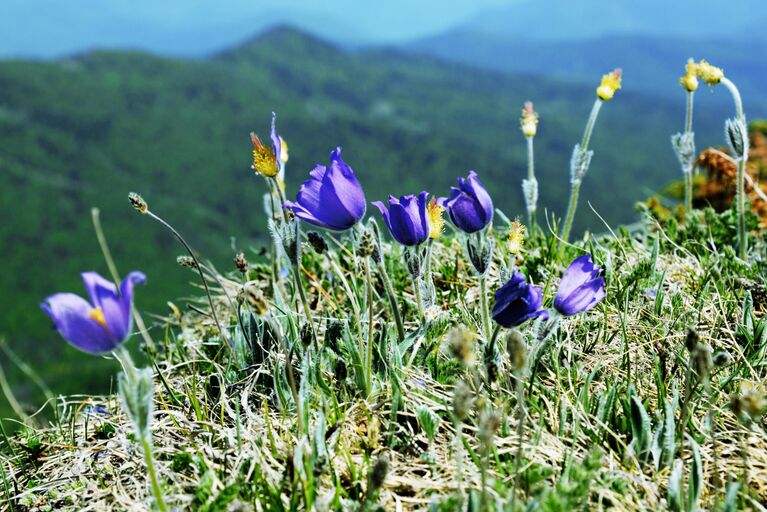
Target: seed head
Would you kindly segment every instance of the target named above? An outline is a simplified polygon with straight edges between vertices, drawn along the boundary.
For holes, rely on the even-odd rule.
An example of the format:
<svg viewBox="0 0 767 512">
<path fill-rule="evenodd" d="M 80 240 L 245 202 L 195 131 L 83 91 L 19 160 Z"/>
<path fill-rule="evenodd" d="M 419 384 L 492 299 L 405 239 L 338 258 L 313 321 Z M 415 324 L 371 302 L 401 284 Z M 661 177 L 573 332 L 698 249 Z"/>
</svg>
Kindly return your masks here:
<svg viewBox="0 0 767 512">
<path fill-rule="evenodd" d="M 463 327 L 454 327 L 448 334 L 448 346 L 451 353 L 456 359 L 466 366 L 469 366 L 473 361 L 473 356 L 474 336 L 469 330 Z"/>
<path fill-rule="evenodd" d="M 148 205 L 144 199 L 138 194 L 132 191 L 129 195 L 129 200 L 131 204 L 139 213 L 146 214 L 148 211 Z"/>
<path fill-rule="evenodd" d="M 240 252 L 235 256 L 234 261 L 235 265 L 239 272 L 243 274 L 243 275 L 247 275 L 248 271 L 248 263 L 245 257 L 244 253 Z"/>
<path fill-rule="evenodd" d="M 197 265 L 195 261 L 192 257 L 184 255 L 182 255 L 177 257 L 177 263 L 182 266 L 187 268 L 196 269 Z"/>
</svg>

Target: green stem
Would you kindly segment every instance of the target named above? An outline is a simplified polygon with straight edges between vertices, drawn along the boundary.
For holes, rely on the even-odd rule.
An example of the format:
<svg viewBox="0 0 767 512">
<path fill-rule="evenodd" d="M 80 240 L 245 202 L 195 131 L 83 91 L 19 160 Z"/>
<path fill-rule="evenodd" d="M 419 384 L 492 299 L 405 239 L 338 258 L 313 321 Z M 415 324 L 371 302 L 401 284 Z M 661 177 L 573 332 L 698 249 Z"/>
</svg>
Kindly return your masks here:
<svg viewBox="0 0 767 512">
<path fill-rule="evenodd" d="M 413 276 L 412 279 L 416 300 L 420 318 L 421 325 L 425 324 L 425 318 L 423 300 L 420 287 L 420 278 L 417 276 Z"/>
<path fill-rule="evenodd" d="M 379 261 L 377 265 L 383 281 L 395 321 L 399 342 L 404 341 L 405 334 L 403 325 L 397 300 L 394 289 L 385 267 L 383 261 Z"/>
<path fill-rule="evenodd" d="M 558 260 L 561 261 L 564 255 L 565 247 L 568 240 L 577 206 L 580 188 L 581 184 L 580 180 L 572 182 L 571 193 L 564 225 L 560 241 L 560 247 L 558 255 Z"/>
<path fill-rule="evenodd" d="M 159 483 L 154 466 L 152 454 L 152 449 L 150 439 L 146 436 L 141 436 L 141 442 L 143 449 L 145 461 L 150 479 L 151 483 L 153 496 L 154 496 L 157 508 L 161 512 L 167 512 L 167 507 L 163 499 L 162 490 Z"/>
<path fill-rule="evenodd" d="M 367 389 L 370 393 L 372 381 L 371 377 L 372 371 L 373 348 L 374 334 L 374 322 L 373 299 L 373 293 L 372 280 L 369 267 L 369 260 L 365 257 L 364 270 L 367 283 L 367 296 L 369 312 L 368 321 L 368 330 L 366 358 L 366 369 Z"/>
<path fill-rule="evenodd" d="M 533 143 L 534 137 L 527 137 L 528 172 L 528 179 L 531 183 L 535 181 L 534 168 L 534 145 Z M 531 236 L 535 237 L 536 227 L 536 211 L 537 209 L 535 204 L 531 204 L 528 210 L 528 223 L 530 227 L 530 232 Z"/>
<path fill-rule="evenodd" d="M 571 176 L 571 194 L 567 212 L 566 219 L 561 236 L 559 255 L 559 261 L 563 257 L 565 246 L 568 241 L 576 209 L 582 177 Z M 580 154 L 582 158 L 588 151 L 588 146 L 597 118 L 603 102 L 599 97 L 593 105 L 590 115 L 588 119 L 580 147 Z"/>
<path fill-rule="evenodd" d="M 489 342 L 491 335 L 490 321 L 487 296 L 486 273 L 479 276 L 480 296 L 480 302 L 483 333 L 485 337 L 485 340 Z"/>
<path fill-rule="evenodd" d="M 693 183 L 692 166 L 689 166 L 683 170 L 685 181 L 685 200 L 684 219 L 686 222 L 688 214 L 692 211 L 693 187 Z M 686 109 L 685 132 L 688 136 L 692 136 L 693 114 L 693 107 L 694 91 L 689 91 L 687 95 Z"/>
<path fill-rule="evenodd" d="M 523 440 L 526 416 L 524 390 L 523 372 L 520 371 L 515 374 L 517 381 L 516 386 L 517 390 L 518 412 L 518 423 L 517 428 L 518 446 L 515 458 L 515 463 L 514 482 L 511 496 L 513 501 L 516 489 L 519 487 L 520 474 L 519 472 L 521 465 L 523 454 Z"/>
<path fill-rule="evenodd" d="M 747 234 L 745 220 L 745 189 L 744 185 L 746 165 L 749 149 L 748 144 L 744 144 L 743 154 L 738 156 L 737 162 L 736 193 L 738 220 L 738 229 L 739 257 L 745 261 L 747 252 Z M 738 119 L 747 130 L 746 121 L 743 108 L 741 95 L 733 82 L 726 78 L 722 78 L 721 83 L 727 87 L 733 98 Z"/>
<path fill-rule="evenodd" d="M 312 337 L 315 348 L 319 348 L 317 335 L 315 329 L 314 324 L 309 305 L 302 283 L 299 272 L 300 270 L 300 261 L 293 269 L 295 284 L 299 294 L 300 298 L 308 324 L 309 324 Z"/>
<path fill-rule="evenodd" d="M 362 338 L 364 335 L 360 317 L 360 311 L 355 294 L 353 293 L 349 284 L 341 269 L 333 258 L 329 254 L 328 260 L 334 272 L 338 275 L 346 294 L 349 298 L 352 308 L 352 312 L 361 342 Z"/>
</svg>

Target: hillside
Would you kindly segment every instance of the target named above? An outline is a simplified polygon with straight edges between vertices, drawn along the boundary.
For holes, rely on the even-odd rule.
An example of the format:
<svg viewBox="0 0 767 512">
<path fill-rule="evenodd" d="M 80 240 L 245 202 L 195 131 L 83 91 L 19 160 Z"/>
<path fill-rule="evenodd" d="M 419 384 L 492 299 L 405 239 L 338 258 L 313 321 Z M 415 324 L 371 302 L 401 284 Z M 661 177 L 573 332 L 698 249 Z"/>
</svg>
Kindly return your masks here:
<svg viewBox="0 0 767 512">
<path fill-rule="evenodd" d="M 474 168 L 495 193 L 496 205 L 512 217 L 523 213 L 519 180 L 525 169 L 524 142 L 517 125 L 522 101 L 532 99 L 541 115 L 540 134 L 536 141 L 541 204 L 561 216 L 567 191 L 570 148 L 580 137 L 600 73 L 586 86 L 527 75 L 507 75 L 390 51 L 370 51 L 351 55 L 294 29 L 280 28 L 206 60 L 178 60 L 131 52 L 95 52 L 53 62 L 8 61 L 0 63 L 0 216 L 14 220 L 0 226 L 0 246 L 4 247 L 4 271 L 0 276 L 0 332 L 23 358 L 42 371 L 53 390 L 67 392 L 103 389 L 105 370 L 114 370 L 113 362 L 88 361 L 72 379 L 71 363 L 80 356 L 56 337 L 37 305 L 44 296 L 60 290 L 81 291 L 80 270 L 106 271 L 88 218 L 91 206 L 100 207 L 106 233 L 122 273 L 140 267 L 150 278 L 137 306 L 146 311 L 163 312 L 169 299 L 198 294 L 188 283 L 193 275 L 174 264 L 179 249 L 165 231 L 132 213 L 125 197 L 130 190 L 140 191 L 155 209 L 175 225 L 201 253 L 221 269 L 230 268 L 233 249 L 261 248 L 266 242 L 261 183 L 251 173 L 249 132 L 267 133 L 270 111 L 277 111 L 279 131 L 289 141 L 288 190 L 293 192 L 316 162 L 325 162 L 331 149 L 339 144 L 368 192 L 368 200 L 426 189 L 445 194 L 457 175 Z M 605 229 L 587 202 L 612 224 L 633 220 L 632 204 L 679 174 L 667 137 L 683 123 L 683 94 L 673 101 L 622 91 L 604 110 L 591 145 L 596 153 L 584 186 L 577 228 Z M 701 104 L 696 116 L 699 145 L 719 143 L 724 112 Z M 31 409 L 40 402 L 26 380 L 14 388 Z M 626 83 L 643 78 L 626 75 Z"/>
</svg>

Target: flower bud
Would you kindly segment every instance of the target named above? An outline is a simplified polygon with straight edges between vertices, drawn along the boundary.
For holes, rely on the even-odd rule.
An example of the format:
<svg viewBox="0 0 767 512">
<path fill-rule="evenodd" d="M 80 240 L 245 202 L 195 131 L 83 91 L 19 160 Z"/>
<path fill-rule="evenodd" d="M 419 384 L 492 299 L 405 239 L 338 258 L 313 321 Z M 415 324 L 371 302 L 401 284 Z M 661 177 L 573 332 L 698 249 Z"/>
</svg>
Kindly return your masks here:
<svg viewBox="0 0 767 512">
<path fill-rule="evenodd" d="M 612 99 L 616 91 L 621 88 L 622 72 L 621 68 L 616 68 L 615 70 L 603 76 L 600 85 L 596 91 L 599 98 L 604 101 Z"/>
<path fill-rule="evenodd" d="M 699 84 L 697 76 L 698 70 L 697 65 L 691 57 L 687 63 L 685 69 L 685 73 L 680 79 L 680 83 L 684 89 L 690 92 L 694 92 L 697 88 Z"/>
<path fill-rule="evenodd" d="M 537 126 L 539 118 L 538 114 L 534 111 L 532 102 L 528 101 L 524 105 L 520 122 L 522 131 L 525 137 L 534 137 L 537 132 Z"/>
</svg>

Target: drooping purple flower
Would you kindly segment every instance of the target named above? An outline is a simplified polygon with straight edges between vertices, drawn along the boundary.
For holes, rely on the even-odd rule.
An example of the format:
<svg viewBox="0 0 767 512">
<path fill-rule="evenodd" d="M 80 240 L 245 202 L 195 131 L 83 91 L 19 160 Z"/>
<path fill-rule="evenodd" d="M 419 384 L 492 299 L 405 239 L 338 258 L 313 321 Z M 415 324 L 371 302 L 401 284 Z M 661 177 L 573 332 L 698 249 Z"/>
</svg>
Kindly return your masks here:
<svg viewBox="0 0 767 512">
<path fill-rule="evenodd" d="M 318 164 L 310 173 L 310 179 L 305 181 L 300 188 L 295 201 L 285 201 L 282 207 L 291 209 L 297 217 L 313 225 L 336 231 L 343 231 L 352 227 L 364 216 L 366 209 L 366 201 L 364 193 L 351 167 L 344 162 L 341 156 L 341 148 L 337 147 L 330 155 L 330 167 Z"/>
<path fill-rule="evenodd" d="M 450 218 L 455 226 L 467 233 L 473 233 L 481 230 L 487 226 L 492 219 L 494 209 L 492 201 L 486 189 L 479 180 L 475 171 L 469 171 L 467 178 L 458 178 L 458 187 L 451 187 L 451 197 L 442 200 L 443 205 L 448 211 Z"/>
<path fill-rule="evenodd" d="M 501 326 L 509 328 L 518 326 L 530 319 L 540 316 L 548 317 L 548 312 L 542 308 L 542 288 L 528 284 L 525 275 L 515 270 L 509 281 L 495 292 L 495 303 L 492 310 L 492 317 Z"/>
<path fill-rule="evenodd" d="M 127 339 L 132 329 L 132 305 L 134 285 L 146 283 L 146 276 L 141 272 L 135 271 L 128 274 L 121 284 L 119 291 L 115 285 L 95 272 L 84 272 L 82 276 L 90 302 L 77 295 L 70 293 L 59 293 L 49 296 L 41 305 L 42 310 L 51 318 L 55 327 L 65 340 L 80 350 L 92 353 L 102 353 L 111 352 Z"/>
<path fill-rule="evenodd" d="M 382 201 L 378 201 L 371 203 L 379 209 L 392 236 L 399 243 L 406 246 L 418 246 L 429 238 L 430 230 L 427 213 L 428 193 L 424 191 L 417 196 L 411 195 L 402 196 L 398 199 L 392 196 L 388 198 L 388 209 Z"/>
<path fill-rule="evenodd" d="M 564 316 L 570 316 L 589 310 L 602 300 L 606 295 L 604 278 L 600 275 L 602 270 L 594 265 L 591 254 L 586 254 L 573 260 L 565 271 L 560 283 L 554 302 L 554 308 Z"/>
</svg>

